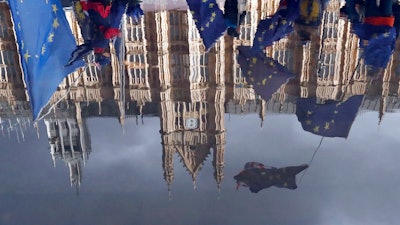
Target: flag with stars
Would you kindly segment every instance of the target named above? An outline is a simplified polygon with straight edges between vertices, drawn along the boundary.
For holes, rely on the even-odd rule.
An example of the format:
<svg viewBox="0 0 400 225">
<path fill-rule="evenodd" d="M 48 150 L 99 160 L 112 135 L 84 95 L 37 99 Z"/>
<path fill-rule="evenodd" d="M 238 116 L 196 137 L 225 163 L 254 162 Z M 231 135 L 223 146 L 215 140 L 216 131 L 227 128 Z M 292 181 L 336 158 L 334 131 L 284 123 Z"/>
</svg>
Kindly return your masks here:
<svg viewBox="0 0 400 225">
<path fill-rule="evenodd" d="M 355 95 L 343 102 L 329 100 L 324 103 L 326 104 L 316 104 L 316 97 L 308 98 L 298 98 L 296 105 L 296 114 L 299 122 L 301 122 L 302 128 L 306 131 L 325 137 L 340 137 L 347 138 L 348 134 L 357 114 L 359 108 L 363 100 L 363 95 Z"/>
<path fill-rule="evenodd" d="M 195 23 L 201 37 L 205 46 L 206 50 L 209 50 L 217 40 L 220 36 L 221 37 L 227 28 L 227 24 L 226 23 L 222 12 L 215 0 L 186 0 Z"/>
<path fill-rule="evenodd" d="M 291 189 L 292 190 L 297 188 L 296 179 L 296 175 L 308 168 L 307 164 L 296 166 L 290 166 L 281 168 L 271 167 L 264 167 L 264 165 L 260 163 L 254 162 L 246 163 L 245 169 L 238 174 L 234 176 L 237 184 L 236 188 L 237 190 L 241 186 L 249 187 L 249 190 L 253 193 L 257 193 L 262 190 L 274 186 L 274 187 Z M 254 163 L 260 166 L 248 166 Z"/>
<path fill-rule="evenodd" d="M 295 21 L 299 15 L 299 5 L 297 0 L 282 0 L 281 5 L 285 4 L 272 16 L 262 20 L 258 24 L 256 33 L 253 41 L 253 45 L 252 49 L 254 53 L 264 50 L 267 46 L 271 46 L 274 42 L 278 41 L 286 36 L 292 32 Z"/>
<path fill-rule="evenodd" d="M 47 104 L 55 91 L 64 78 L 78 67 L 83 66 L 83 61 L 79 61 L 68 67 L 64 67 L 75 47 L 76 43 L 66 19 L 65 14 L 59 0 L 9 0 L 9 4 L 14 22 L 16 35 L 24 74 L 24 79 L 27 86 L 28 94 L 34 121 L 38 118 L 42 110 Z"/>
<path fill-rule="evenodd" d="M 291 78 L 295 76 L 295 75 L 277 61 L 271 58 L 267 57 L 260 51 L 256 56 L 252 52 L 251 47 L 245 46 L 238 47 L 239 52 L 238 57 L 238 61 L 242 70 L 242 74 L 246 79 L 247 83 L 251 84 L 256 93 L 262 97 L 266 101 L 285 83 Z"/>
<path fill-rule="evenodd" d="M 395 48 L 396 42 L 396 29 L 393 27 L 383 26 L 379 26 L 363 23 L 354 23 L 353 26 L 353 32 L 359 36 L 360 40 L 360 46 L 363 50 L 362 56 L 363 56 L 366 65 L 382 68 L 386 68 L 393 53 Z M 364 40 L 368 40 L 367 44 L 364 44 Z"/>
</svg>

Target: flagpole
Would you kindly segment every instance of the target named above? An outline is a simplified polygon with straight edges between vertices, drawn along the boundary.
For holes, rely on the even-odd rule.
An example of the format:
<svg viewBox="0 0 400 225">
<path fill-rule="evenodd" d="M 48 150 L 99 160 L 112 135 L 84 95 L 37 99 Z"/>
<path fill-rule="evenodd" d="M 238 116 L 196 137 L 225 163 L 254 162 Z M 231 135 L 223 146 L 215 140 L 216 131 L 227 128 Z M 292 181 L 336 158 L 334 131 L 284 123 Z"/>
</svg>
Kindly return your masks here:
<svg viewBox="0 0 400 225">
<path fill-rule="evenodd" d="M 126 19 L 127 15 L 126 14 L 128 7 L 128 5 L 126 5 L 125 11 L 122 17 L 121 24 L 120 23 L 121 36 L 120 46 L 116 46 L 119 48 L 119 54 L 117 58 L 119 62 L 119 66 L 120 84 L 120 98 L 122 105 L 120 110 L 121 116 L 125 121 L 125 118 L 126 114 L 125 109 L 125 103 L 126 105 L 125 98 L 125 69 L 124 62 L 125 50 L 124 46 L 125 42 Z M 120 125 L 124 126 L 124 123 Z M 124 128 L 123 131 L 124 133 Z"/>
<path fill-rule="evenodd" d="M 321 76 L 320 75 L 322 65 L 323 66 L 325 66 L 321 59 L 322 57 L 324 45 L 324 36 L 323 38 L 325 31 L 325 27 L 326 19 L 325 17 L 326 15 L 324 10 L 322 17 L 322 36 L 320 33 L 320 46 L 318 56 L 318 61 L 320 65 L 319 66 L 317 72 L 317 77 Z"/>
</svg>

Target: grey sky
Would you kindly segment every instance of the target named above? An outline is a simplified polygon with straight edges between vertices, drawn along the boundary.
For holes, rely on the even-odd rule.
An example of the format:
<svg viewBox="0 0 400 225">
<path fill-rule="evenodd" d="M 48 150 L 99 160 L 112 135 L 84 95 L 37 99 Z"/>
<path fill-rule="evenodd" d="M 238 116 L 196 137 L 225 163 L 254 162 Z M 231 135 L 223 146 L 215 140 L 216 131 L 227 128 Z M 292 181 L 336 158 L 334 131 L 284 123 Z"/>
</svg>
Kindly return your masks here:
<svg viewBox="0 0 400 225">
<path fill-rule="evenodd" d="M 387 114 L 379 127 L 376 112 L 367 112 L 357 117 L 347 140 L 338 138 L 325 138 L 319 152 L 296 190 L 281 189 L 272 187 L 255 194 L 243 187 L 236 191 L 233 176 L 239 172 L 246 161 L 259 161 L 267 165 L 279 167 L 308 163 L 321 138 L 303 130 L 295 115 L 268 115 L 261 130 L 257 115 L 226 115 L 227 142 L 225 154 L 225 175 L 219 195 L 213 175 L 212 156 L 207 159 L 197 179 L 197 187 L 194 191 L 191 178 L 176 155 L 175 160 L 175 177 L 172 187 L 172 199 L 168 201 L 168 192 L 163 176 L 161 156 L 162 152 L 158 118 L 145 118 L 145 125 L 138 125 L 129 120 L 123 133 L 116 119 L 89 119 L 88 124 L 92 142 L 92 152 L 83 172 L 83 181 L 79 196 L 75 196 L 74 189 L 70 187 L 67 167 L 59 160 L 53 169 L 43 125 L 40 127 L 41 138 L 37 139 L 35 130 L 29 128 L 25 142 L 19 144 L 5 137 L 0 137 L 0 171 L 8 171 L 0 174 L 0 224 L 275 224 L 316 224 L 320 225 L 343 224 L 398 224 L 399 220 L 397 211 L 400 201 L 397 188 L 400 184 L 398 176 L 400 153 L 397 149 L 399 142 L 396 137 L 400 123 L 399 114 Z"/>
</svg>

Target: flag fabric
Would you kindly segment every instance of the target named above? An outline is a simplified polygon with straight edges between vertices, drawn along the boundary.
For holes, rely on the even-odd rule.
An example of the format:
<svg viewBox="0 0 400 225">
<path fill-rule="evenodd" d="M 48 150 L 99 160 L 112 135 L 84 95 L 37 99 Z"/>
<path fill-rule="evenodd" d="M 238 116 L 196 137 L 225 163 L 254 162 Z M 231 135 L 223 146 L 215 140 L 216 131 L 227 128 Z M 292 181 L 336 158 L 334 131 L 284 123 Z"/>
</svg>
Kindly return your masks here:
<svg viewBox="0 0 400 225">
<path fill-rule="evenodd" d="M 379 26 L 363 23 L 353 23 L 353 32 L 357 34 L 360 39 L 360 46 L 363 50 L 362 56 L 366 65 L 381 68 L 386 68 L 393 53 L 395 48 L 396 42 L 396 29 L 393 27 L 383 26 Z M 368 44 L 364 44 L 364 40 L 368 40 Z"/>
<path fill-rule="evenodd" d="M 271 46 L 274 42 L 278 41 L 286 36 L 292 32 L 293 32 L 294 21 L 298 18 L 299 14 L 299 5 L 298 0 L 282 0 L 280 4 L 280 9 L 272 16 L 262 20 L 258 24 L 252 47 L 253 53 L 264 50 L 267 46 Z"/>
<path fill-rule="evenodd" d="M 252 52 L 251 47 L 241 46 L 237 48 L 239 52 L 238 57 L 238 61 L 242 70 L 242 75 L 246 78 L 246 82 L 252 85 L 256 93 L 262 98 L 267 101 L 282 85 L 288 81 L 288 79 L 294 77 L 295 75 L 277 61 L 271 58 L 267 57 L 260 51 L 256 56 Z"/>
<path fill-rule="evenodd" d="M 357 114 L 359 108 L 363 100 L 363 95 L 355 95 L 343 102 L 329 100 L 324 103 L 326 104 L 316 104 L 316 97 L 308 98 L 299 98 L 296 103 L 296 113 L 298 120 L 301 124 L 303 129 L 314 134 L 326 137 L 340 137 L 347 138 L 348 134 Z"/>
<path fill-rule="evenodd" d="M 216 2 L 216 0 L 186 0 L 195 23 L 201 37 L 203 41 L 206 50 L 209 50 L 217 40 L 220 36 L 221 37 L 227 28 L 227 25 L 225 21 L 223 13 Z"/>
<path fill-rule="evenodd" d="M 26 83 L 34 121 L 38 118 L 42 110 L 47 104 L 58 86 L 67 75 L 71 73 L 78 67 L 83 66 L 83 61 L 79 61 L 68 67 L 64 67 L 72 51 L 74 50 L 76 43 L 71 31 L 64 12 L 59 0 L 9 0 L 9 4 L 15 25 L 15 29 L 24 76 L 25 83 Z"/>
<path fill-rule="evenodd" d="M 296 179 L 296 175 L 308 168 L 308 165 L 304 164 L 297 166 L 292 166 L 280 168 L 259 166 L 253 167 L 247 167 L 234 177 L 236 181 L 237 185 L 237 190 L 240 186 L 249 187 L 250 192 L 257 193 L 264 189 L 274 186 L 280 188 L 295 189 L 297 188 Z M 257 163 L 255 164 L 262 165 L 261 163 Z M 249 162 L 253 164 L 255 162 Z M 250 163 L 246 163 L 247 166 Z"/>
</svg>

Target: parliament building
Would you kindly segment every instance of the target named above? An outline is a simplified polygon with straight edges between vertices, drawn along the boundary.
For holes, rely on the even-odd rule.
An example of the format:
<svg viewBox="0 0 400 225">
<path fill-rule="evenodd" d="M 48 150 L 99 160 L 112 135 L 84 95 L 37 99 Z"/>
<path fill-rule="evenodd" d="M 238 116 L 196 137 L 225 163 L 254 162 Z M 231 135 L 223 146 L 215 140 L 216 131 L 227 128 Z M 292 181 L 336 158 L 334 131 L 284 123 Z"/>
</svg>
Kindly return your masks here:
<svg viewBox="0 0 400 225">
<path fill-rule="evenodd" d="M 400 52 L 398 44 L 382 79 L 374 82 L 369 88 L 366 74 L 367 70 L 360 57 L 357 36 L 350 32 L 350 22 L 339 17 L 340 1 L 332 0 L 325 6 L 319 26 L 295 25 L 293 33 L 266 48 L 265 54 L 286 67 L 297 76 L 283 85 L 267 101 L 260 98 L 245 80 L 237 60 L 237 46 L 252 46 L 258 22 L 276 11 L 279 0 L 247 0 L 247 12 L 238 39 L 223 35 L 207 53 L 189 10 L 148 11 L 136 25 L 131 18 L 124 16 L 122 26 L 123 46 L 115 46 L 110 42 L 111 63 L 100 70 L 91 62 L 67 77 L 59 86 L 50 103 L 57 105 L 51 114 L 44 116 L 51 157 L 55 165 L 57 158 L 65 161 L 69 168 L 71 185 L 80 186 L 82 178 L 82 164 L 86 163 L 91 152 L 90 132 L 86 125 L 86 119 L 93 117 L 113 117 L 122 127 L 127 119 L 139 121 L 142 116 L 155 116 L 160 118 L 160 135 L 163 175 L 168 187 L 174 183 L 174 155 L 178 154 L 193 182 L 209 156 L 214 169 L 215 186 L 220 186 L 224 176 L 224 158 L 226 143 L 225 114 L 259 114 L 261 125 L 267 113 L 279 113 L 294 114 L 296 110 L 296 98 L 315 97 L 321 100 L 344 100 L 354 95 L 366 95 L 361 109 L 378 111 L 381 120 L 384 114 L 400 108 L 399 94 Z M 7 3 L 0 3 L 0 125 L 2 130 L 13 131 L 18 128 L 20 121 L 25 122 L 31 119 L 28 96 L 25 89 L 11 17 Z M 83 42 L 78 25 L 71 9 L 65 8 L 70 25 L 78 43 Z M 304 40 L 304 31 L 310 35 Z"/>
</svg>

